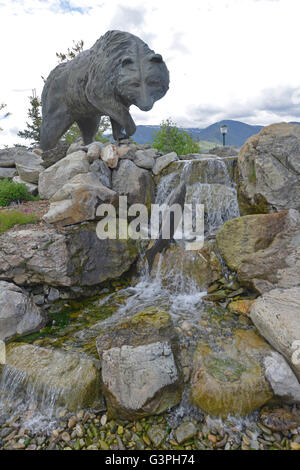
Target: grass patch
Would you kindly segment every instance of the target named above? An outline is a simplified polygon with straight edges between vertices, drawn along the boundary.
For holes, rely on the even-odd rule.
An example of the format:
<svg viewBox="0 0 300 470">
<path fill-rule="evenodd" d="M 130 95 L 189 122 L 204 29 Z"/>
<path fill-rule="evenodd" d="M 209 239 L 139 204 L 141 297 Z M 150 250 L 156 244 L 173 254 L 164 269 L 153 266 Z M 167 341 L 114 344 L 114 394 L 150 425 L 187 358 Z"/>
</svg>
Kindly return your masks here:
<svg viewBox="0 0 300 470">
<path fill-rule="evenodd" d="M 0 212 L 0 234 L 4 233 L 6 231 L 16 224 L 26 224 L 37 223 L 39 220 L 35 215 L 31 214 L 25 214 L 22 212 L 15 210 L 7 210 L 9 211 L 4 211 Z"/>
<path fill-rule="evenodd" d="M 5 207 L 9 205 L 13 201 L 26 201 L 37 200 L 40 198 L 31 195 L 28 191 L 27 186 L 23 183 L 15 183 L 8 179 L 4 179 L 0 181 L 0 206 Z"/>
</svg>

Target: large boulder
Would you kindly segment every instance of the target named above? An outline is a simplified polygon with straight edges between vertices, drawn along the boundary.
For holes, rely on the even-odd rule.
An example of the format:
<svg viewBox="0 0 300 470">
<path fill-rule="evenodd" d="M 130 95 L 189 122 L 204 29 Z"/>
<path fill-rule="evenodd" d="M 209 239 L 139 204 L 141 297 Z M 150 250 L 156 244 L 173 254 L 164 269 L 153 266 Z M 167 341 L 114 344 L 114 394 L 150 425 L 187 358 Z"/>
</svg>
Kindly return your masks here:
<svg viewBox="0 0 300 470">
<path fill-rule="evenodd" d="M 94 173 L 86 173 L 76 175 L 52 196 L 51 201 L 50 209 L 48 213 L 44 215 L 43 219 L 49 223 L 58 223 L 63 226 L 70 225 L 89 220 L 95 219 L 97 206 L 102 203 L 117 204 L 117 194 L 113 191 L 102 184 Z"/>
<path fill-rule="evenodd" d="M 80 150 L 65 157 L 41 173 L 39 179 L 39 194 L 42 199 L 49 199 L 60 189 L 64 186 L 64 184 L 78 174 L 89 172 L 89 163 L 86 152 Z"/>
<path fill-rule="evenodd" d="M 45 226 L 33 229 L 9 230 L 0 236 L 0 279 L 11 280 L 19 285 L 47 284 L 54 286 L 90 286 L 99 284 L 107 280 L 117 278 L 127 271 L 137 258 L 138 252 L 136 245 L 132 240 L 124 240 L 112 239 L 100 240 L 97 236 L 95 222 L 82 226 L 76 226 L 69 229 L 61 230 Z"/>
<path fill-rule="evenodd" d="M 178 358 L 178 338 L 171 321 L 170 315 L 155 308 L 149 308 L 143 312 L 104 330 L 96 340 L 97 348 L 102 366 L 102 386 L 108 408 L 109 415 L 116 418 L 134 420 L 148 415 L 159 414 L 174 406 L 180 402 L 182 390 L 182 376 Z"/>
<path fill-rule="evenodd" d="M 36 184 L 38 183 L 40 172 L 44 171 L 43 162 L 41 156 L 33 152 L 23 151 L 19 151 L 15 157 L 16 168 L 18 172 L 19 176 L 22 180 L 32 184 Z"/>
<path fill-rule="evenodd" d="M 238 159 L 238 188 L 240 208 L 242 214 L 260 213 L 265 213 L 294 208 L 300 210 L 300 125 L 294 124 L 280 123 L 265 127 L 258 134 L 251 137 L 241 149 Z"/>
<path fill-rule="evenodd" d="M 6 340 L 17 335 L 21 335 L 31 333 L 40 329 L 44 325 L 46 320 L 45 315 L 33 302 L 28 296 L 24 294 L 21 288 L 11 283 L 0 281 L 0 340 Z"/>
<path fill-rule="evenodd" d="M 225 418 L 229 415 L 240 416 L 246 415 L 263 405 L 273 398 L 274 393 L 265 376 L 265 371 L 261 363 L 266 356 L 271 354 L 272 350 L 266 342 L 252 331 L 237 330 L 232 339 L 228 339 L 216 350 L 211 349 L 210 347 L 200 343 L 194 354 L 191 384 L 191 402 L 212 416 Z"/>
<path fill-rule="evenodd" d="M 228 221 L 217 233 L 217 243 L 221 254 L 229 268 L 237 272 L 239 280 L 244 284 L 262 293 L 277 287 L 291 287 L 300 285 L 300 213 L 292 209 L 290 210 L 272 214 L 249 215 Z"/>
<path fill-rule="evenodd" d="M 144 204 L 149 208 L 154 201 L 154 194 L 155 188 L 151 173 L 144 169 L 140 168 L 130 160 L 125 159 L 120 161 L 118 167 L 113 171 L 112 180 L 112 189 L 120 195 L 123 195 L 127 196 L 129 205 L 137 203 Z"/>
<path fill-rule="evenodd" d="M 100 375 L 98 362 L 90 358 L 71 353 L 67 353 L 60 350 L 42 348 L 32 345 L 19 343 L 12 343 L 6 347 L 6 363 L 2 371 L 2 395 L 11 391 L 4 388 L 14 387 L 15 396 L 20 396 L 30 404 L 34 401 L 40 402 L 43 407 L 53 408 L 62 407 L 72 411 L 84 408 L 97 408 L 101 402 Z M 13 380 L 18 375 L 18 381 Z"/>
<path fill-rule="evenodd" d="M 289 289 L 275 289 L 265 294 L 255 301 L 251 309 L 250 315 L 253 322 L 260 332 L 276 350 L 280 352 L 286 359 L 300 381 L 300 363 L 299 359 L 300 341 L 300 291 L 299 287 L 294 287 Z"/>
</svg>

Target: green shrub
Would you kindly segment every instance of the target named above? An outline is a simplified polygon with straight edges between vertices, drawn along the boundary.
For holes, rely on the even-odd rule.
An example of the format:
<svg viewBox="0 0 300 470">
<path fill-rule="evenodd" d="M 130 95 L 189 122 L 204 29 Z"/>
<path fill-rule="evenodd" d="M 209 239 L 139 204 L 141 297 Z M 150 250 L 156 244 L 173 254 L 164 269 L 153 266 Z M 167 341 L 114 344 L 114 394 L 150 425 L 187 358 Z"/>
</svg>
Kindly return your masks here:
<svg viewBox="0 0 300 470">
<path fill-rule="evenodd" d="M 183 130 L 179 129 L 176 125 L 170 118 L 160 124 L 160 129 L 154 137 L 152 145 L 155 148 L 159 151 L 163 153 L 175 152 L 179 155 L 185 155 L 191 153 L 199 153 L 200 150 L 199 143 L 192 138 L 192 136 Z"/>
<path fill-rule="evenodd" d="M 0 211 L 0 234 L 1 234 L 9 229 L 13 226 L 17 224 L 25 224 L 36 223 L 38 222 L 38 218 L 33 214 L 26 214 L 20 211 L 14 210 L 8 210 L 6 211 Z"/>
<path fill-rule="evenodd" d="M 24 183 L 14 183 L 13 181 L 6 179 L 2 179 L 4 180 L 0 180 L 0 206 L 4 207 L 8 206 L 10 202 L 15 201 L 23 201 L 36 200 L 39 198 L 33 196 L 29 193 L 27 188 Z"/>
</svg>

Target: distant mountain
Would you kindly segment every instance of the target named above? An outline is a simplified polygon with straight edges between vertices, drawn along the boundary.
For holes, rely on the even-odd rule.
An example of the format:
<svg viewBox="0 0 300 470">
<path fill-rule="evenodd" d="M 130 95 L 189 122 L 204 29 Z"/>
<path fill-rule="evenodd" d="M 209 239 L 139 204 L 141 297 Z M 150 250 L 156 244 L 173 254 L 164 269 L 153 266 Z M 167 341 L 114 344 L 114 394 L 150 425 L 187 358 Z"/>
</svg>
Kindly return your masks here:
<svg viewBox="0 0 300 470">
<path fill-rule="evenodd" d="M 184 128 L 182 129 L 190 133 L 193 137 L 198 138 L 202 141 L 212 142 L 216 144 L 222 144 L 222 136 L 220 132 L 220 125 L 227 125 L 228 129 L 228 133 L 226 137 L 226 145 L 230 145 L 239 147 L 243 145 L 247 139 L 261 130 L 263 126 L 259 126 L 249 125 L 239 121 L 229 120 L 225 120 L 213 124 L 204 129 L 196 128 Z M 153 137 L 160 127 L 155 125 L 138 125 L 136 132 L 132 137 L 138 144 L 152 143 Z"/>
<path fill-rule="evenodd" d="M 251 136 L 258 133 L 263 127 L 258 125 L 250 125 L 239 121 L 231 120 L 224 120 L 213 124 L 203 129 L 197 128 L 184 128 L 182 129 L 190 133 L 193 137 L 198 138 L 202 141 L 211 142 L 218 144 L 222 144 L 222 137 L 220 130 L 221 125 L 227 125 L 228 129 L 228 132 L 226 136 L 226 145 L 241 147 L 246 141 Z M 151 143 L 155 134 L 160 128 L 158 125 L 138 125 L 136 132 L 133 136 L 133 138 L 138 144 Z M 299 122 L 292 122 L 295 124 L 299 124 Z"/>
</svg>

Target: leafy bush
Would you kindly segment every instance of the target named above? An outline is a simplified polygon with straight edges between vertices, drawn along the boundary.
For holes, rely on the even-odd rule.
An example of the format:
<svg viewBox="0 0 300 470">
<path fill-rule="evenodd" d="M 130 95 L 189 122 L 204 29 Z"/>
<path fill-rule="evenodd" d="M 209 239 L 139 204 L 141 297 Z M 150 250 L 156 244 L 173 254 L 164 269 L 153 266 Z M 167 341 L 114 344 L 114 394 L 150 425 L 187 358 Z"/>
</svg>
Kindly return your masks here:
<svg viewBox="0 0 300 470">
<path fill-rule="evenodd" d="M 154 137 L 152 145 L 155 148 L 159 151 L 165 154 L 171 152 L 175 152 L 179 155 L 185 155 L 191 153 L 199 153 L 199 142 L 195 141 L 188 133 L 178 128 L 176 124 L 170 119 L 168 119 L 160 124 L 160 129 Z"/>
<path fill-rule="evenodd" d="M 24 224 L 37 223 L 38 219 L 35 215 L 31 214 L 26 214 L 22 212 L 15 210 L 9 210 L 5 211 L 0 211 L 0 234 L 1 234 L 13 226 L 17 224 Z"/>
<path fill-rule="evenodd" d="M 15 201 L 24 201 L 35 200 L 39 198 L 33 196 L 29 193 L 27 188 L 24 183 L 14 183 L 13 181 L 6 179 L 2 179 L 4 180 L 0 180 L 0 206 L 4 207 L 9 205 L 10 202 Z"/>
</svg>

